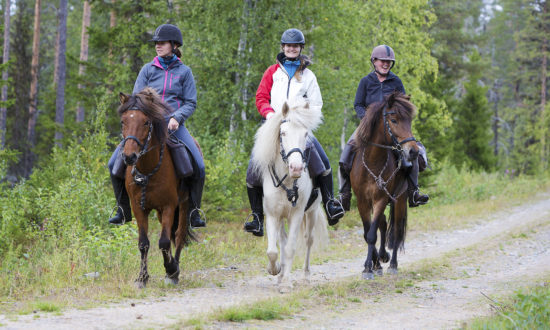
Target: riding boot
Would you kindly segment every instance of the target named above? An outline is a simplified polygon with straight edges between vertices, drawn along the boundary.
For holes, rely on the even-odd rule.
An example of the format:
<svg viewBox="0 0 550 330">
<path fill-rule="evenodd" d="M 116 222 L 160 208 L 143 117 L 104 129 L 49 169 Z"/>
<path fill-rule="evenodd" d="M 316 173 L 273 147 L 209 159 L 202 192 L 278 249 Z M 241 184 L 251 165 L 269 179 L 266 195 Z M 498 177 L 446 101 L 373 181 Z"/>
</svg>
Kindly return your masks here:
<svg viewBox="0 0 550 330">
<path fill-rule="evenodd" d="M 412 166 L 407 178 L 409 184 L 408 193 L 409 207 L 415 207 L 426 204 L 429 200 L 429 196 L 425 194 L 421 194 L 419 190 L 418 183 L 418 177 L 419 171 L 418 160 L 412 161 Z"/>
<path fill-rule="evenodd" d="M 349 172 L 342 166 L 340 166 L 340 190 L 339 192 L 340 196 L 339 200 L 342 206 L 345 211 L 350 211 L 350 205 L 352 193 L 351 192 L 351 182 Z"/>
<path fill-rule="evenodd" d="M 244 227 L 245 231 L 250 232 L 254 235 L 260 237 L 264 235 L 263 222 L 264 222 L 263 205 L 263 187 L 249 187 L 247 184 L 247 190 L 252 212 L 248 218 L 252 217 L 252 221 L 246 222 Z"/>
<path fill-rule="evenodd" d="M 323 203 L 328 220 L 329 225 L 333 226 L 338 223 L 339 219 L 343 217 L 344 213 L 342 206 L 338 200 L 333 197 L 333 187 L 332 172 L 330 172 L 326 175 L 321 174 L 317 177 L 317 181 L 321 192 L 322 198 Z"/>
<path fill-rule="evenodd" d="M 128 194 L 126 190 L 124 180 L 112 175 L 111 176 L 111 180 L 116 199 L 117 199 L 117 211 L 114 217 L 110 218 L 109 221 L 110 224 L 121 225 L 132 220 L 131 208 Z"/>
<path fill-rule="evenodd" d="M 200 227 L 206 227 L 206 222 L 201 217 L 202 210 L 200 209 L 205 178 L 200 178 L 198 179 L 193 179 L 191 184 L 190 191 L 190 200 L 192 208 L 190 212 L 190 221 L 191 227 L 195 228 Z"/>
</svg>

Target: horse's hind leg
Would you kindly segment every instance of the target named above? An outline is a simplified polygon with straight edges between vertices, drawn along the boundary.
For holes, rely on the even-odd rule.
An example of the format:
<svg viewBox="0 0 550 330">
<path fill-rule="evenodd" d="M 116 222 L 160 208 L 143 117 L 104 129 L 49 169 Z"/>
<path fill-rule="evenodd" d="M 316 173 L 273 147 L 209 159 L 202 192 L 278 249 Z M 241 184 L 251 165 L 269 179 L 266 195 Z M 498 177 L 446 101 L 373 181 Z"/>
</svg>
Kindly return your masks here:
<svg viewBox="0 0 550 330">
<path fill-rule="evenodd" d="M 379 225 L 380 237 L 381 239 L 379 251 L 378 253 L 379 261 L 385 263 L 389 261 L 390 259 L 389 253 L 387 252 L 386 247 L 386 245 L 387 223 L 386 218 L 384 214 L 381 214 L 380 219 Z"/>
<path fill-rule="evenodd" d="M 267 250 L 268 262 L 267 270 L 269 274 L 274 275 L 278 275 L 281 269 L 280 263 L 277 261 L 278 255 L 277 242 L 279 235 L 279 231 L 280 227 L 276 218 L 270 215 L 266 215 L 266 230 L 268 241 L 268 246 Z"/>
<path fill-rule="evenodd" d="M 315 219 L 316 214 L 315 213 L 307 215 L 307 212 L 304 218 L 305 224 L 304 224 L 306 229 L 305 232 L 306 252 L 304 264 L 304 277 L 306 281 L 309 281 L 310 273 L 310 258 L 311 248 L 313 244 L 313 226 L 314 228 L 316 217 Z"/>
<path fill-rule="evenodd" d="M 165 283 L 170 284 L 177 284 L 179 275 L 179 265 L 177 260 L 172 257 L 171 248 L 171 236 L 172 226 L 174 219 L 174 208 L 166 208 L 163 212 L 159 212 L 159 217 L 162 223 L 161 234 L 159 241 L 159 248 L 163 256 L 164 261 L 164 265 L 166 273 L 165 279 Z"/>
<path fill-rule="evenodd" d="M 394 206 L 390 210 L 390 235 L 389 244 L 392 249 L 392 257 L 390 261 L 390 264 L 387 270 L 387 273 L 392 274 L 397 274 L 398 272 L 397 251 L 398 253 L 399 248 L 403 246 L 405 238 L 407 221 L 407 202 L 405 198 L 400 198 Z"/>
</svg>

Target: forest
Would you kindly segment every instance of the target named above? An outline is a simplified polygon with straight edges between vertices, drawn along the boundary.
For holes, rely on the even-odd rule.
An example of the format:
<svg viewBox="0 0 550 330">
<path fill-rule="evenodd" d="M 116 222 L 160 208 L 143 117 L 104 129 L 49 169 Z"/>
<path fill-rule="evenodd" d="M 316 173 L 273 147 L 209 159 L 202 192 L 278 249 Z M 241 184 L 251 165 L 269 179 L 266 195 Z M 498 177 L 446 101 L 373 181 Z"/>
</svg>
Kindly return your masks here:
<svg viewBox="0 0 550 330">
<path fill-rule="evenodd" d="M 99 0 L 2 0 L 2 82 L 0 109 L 0 278 L 12 284 L 0 286 L 0 293 L 5 295 L 32 277 L 16 276 L 11 270 L 29 257 L 63 251 L 69 259 L 78 259 L 77 253 L 102 253 L 88 251 L 103 238 L 115 247 L 134 233 L 112 231 L 107 222 L 116 205 L 106 164 L 121 137 L 118 113 L 119 92 L 131 93 L 140 68 L 155 57 L 154 44 L 150 41 L 157 26 L 164 23 L 176 24 L 183 32 L 182 61 L 192 69 L 197 88 L 197 110 L 184 124 L 202 146 L 207 174 L 203 208 L 211 222 L 243 222 L 249 210 L 245 179 L 250 152 L 261 117 L 255 107 L 255 93 L 265 68 L 276 62 L 282 32 L 291 27 L 304 31 L 306 42 L 303 53 L 310 57 L 322 93 L 324 122 L 315 133 L 336 169 L 343 146 L 359 122 L 352 107 L 359 80 L 371 72 L 370 53 L 374 46 L 385 43 L 395 49 L 396 63 L 392 70 L 399 76 L 419 113 L 413 122 L 414 136 L 427 147 L 431 170 L 421 173 L 421 186 L 427 188 L 433 200 L 453 198 L 452 194 L 438 193 L 437 178 L 445 169 L 454 168 L 459 175 L 488 174 L 503 180 L 527 176 L 545 182 L 548 171 L 549 141 L 547 93 L 550 17 L 546 0 L 469 0 L 457 1 L 413 0 Z"/>
</svg>

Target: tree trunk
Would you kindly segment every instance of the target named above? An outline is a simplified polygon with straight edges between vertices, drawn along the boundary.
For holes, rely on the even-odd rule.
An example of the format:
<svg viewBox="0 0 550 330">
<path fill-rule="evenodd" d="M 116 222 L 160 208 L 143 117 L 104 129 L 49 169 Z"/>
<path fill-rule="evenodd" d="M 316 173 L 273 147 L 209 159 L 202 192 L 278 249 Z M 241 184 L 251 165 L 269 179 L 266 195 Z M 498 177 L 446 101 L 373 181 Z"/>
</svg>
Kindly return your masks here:
<svg viewBox="0 0 550 330">
<path fill-rule="evenodd" d="M 7 110 L 8 88 L 7 84 L 8 76 L 8 68 L 6 64 L 9 60 L 10 44 L 10 14 L 11 0 L 6 0 L 5 4 L 4 19 L 4 39 L 3 60 L 3 64 L 6 65 L 2 74 L 2 78 L 3 84 L 1 94 L 0 121 L 0 149 L 4 149 L 5 145 L 6 128 Z"/>
<path fill-rule="evenodd" d="M 116 2 L 116 0 L 112 0 L 112 6 L 113 6 L 110 12 L 110 29 L 112 30 L 116 25 L 116 12 L 114 7 Z M 113 54 L 113 46 L 111 40 L 109 43 L 109 49 L 108 56 L 110 64 L 112 64 Z"/>
<path fill-rule="evenodd" d="M 79 77 L 82 78 L 84 74 L 85 68 L 84 62 L 87 62 L 88 58 L 88 42 L 89 38 L 88 31 L 88 27 L 90 26 L 91 10 L 89 0 L 84 0 L 83 11 L 82 25 L 81 38 L 80 60 L 79 73 Z M 85 113 L 83 105 L 79 101 L 78 103 L 76 115 L 76 122 L 83 122 L 85 117 Z M 77 89 L 81 90 L 85 87 L 81 84 L 79 84 Z"/>
<path fill-rule="evenodd" d="M 58 32 L 59 46 L 57 56 L 58 61 L 57 64 L 57 76 L 58 82 L 56 88 L 56 112 L 55 121 L 57 126 L 55 136 L 56 144 L 61 147 L 62 145 L 61 140 L 63 137 L 64 112 L 65 94 L 66 64 L 66 47 L 67 13 L 67 4 L 68 0 L 60 0 L 58 14 Z"/>
<path fill-rule="evenodd" d="M 245 110 L 248 102 L 248 93 L 246 83 L 246 75 L 248 75 L 248 63 L 246 63 L 246 53 L 245 53 L 247 42 L 250 12 L 252 7 L 252 0 L 245 0 L 243 6 L 243 11 L 241 19 L 241 28 L 237 54 L 237 70 L 235 76 L 235 85 L 240 87 L 241 97 L 243 105 L 240 110 L 241 114 L 241 120 L 246 121 L 246 114 Z M 237 130 L 238 125 L 237 122 L 237 117 L 239 113 L 239 107 L 234 101 L 232 108 L 232 115 L 231 113 L 229 132 L 232 133 Z M 245 83 L 241 83 L 241 75 L 238 70 L 244 66 L 247 67 L 245 78 Z"/>
<path fill-rule="evenodd" d="M 32 54 L 31 71 L 31 81 L 29 97 L 29 117 L 27 127 L 27 138 L 29 145 L 25 157 L 25 176 L 29 175 L 33 166 L 34 155 L 33 154 L 33 149 L 35 145 L 35 129 L 38 115 L 37 106 L 38 83 L 39 69 L 39 52 L 40 30 L 40 20 L 41 0 L 35 0 L 35 10 L 34 25 Z"/>
</svg>

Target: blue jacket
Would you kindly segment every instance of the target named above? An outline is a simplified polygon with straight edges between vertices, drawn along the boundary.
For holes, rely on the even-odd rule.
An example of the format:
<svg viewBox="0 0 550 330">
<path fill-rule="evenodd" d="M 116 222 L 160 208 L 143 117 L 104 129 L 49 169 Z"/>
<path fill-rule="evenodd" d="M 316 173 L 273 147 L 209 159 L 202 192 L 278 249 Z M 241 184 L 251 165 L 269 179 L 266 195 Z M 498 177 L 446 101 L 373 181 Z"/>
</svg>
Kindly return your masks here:
<svg viewBox="0 0 550 330">
<path fill-rule="evenodd" d="M 354 108 L 359 119 L 364 117 L 366 109 L 371 103 L 383 101 L 383 96 L 390 94 L 396 90 L 405 94 L 405 89 L 399 77 L 390 71 L 386 79 L 382 82 L 379 81 L 375 72 L 374 71 L 362 78 L 357 89 L 354 105 Z"/>
<path fill-rule="evenodd" d="M 137 93 L 147 86 L 155 89 L 166 103 L 173 109 L 172 117 L 181 125 L 193 114 L 196 108 L 196 104 L 197 96 L 194 78 L 190 68 L 182 63 L 179 59 L 172 63 L 166 71 L 160 63 L 157 56 L 153 61 L 144 65 L 140 71 L 134 86 L 133 93 Z"/>
</svg>

